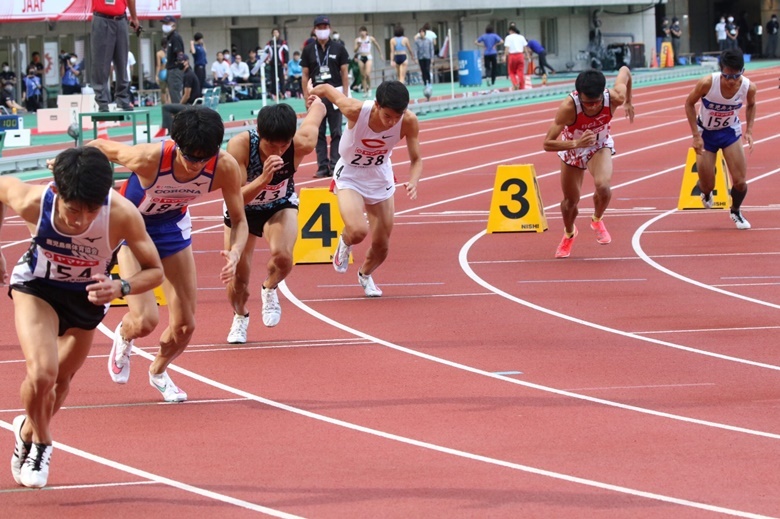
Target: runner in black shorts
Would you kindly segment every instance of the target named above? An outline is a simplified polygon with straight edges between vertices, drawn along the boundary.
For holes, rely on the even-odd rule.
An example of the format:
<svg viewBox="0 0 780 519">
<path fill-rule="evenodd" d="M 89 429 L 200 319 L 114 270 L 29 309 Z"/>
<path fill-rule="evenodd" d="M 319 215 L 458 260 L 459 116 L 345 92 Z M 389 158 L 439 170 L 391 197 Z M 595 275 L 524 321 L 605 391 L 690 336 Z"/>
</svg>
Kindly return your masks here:
<svg viewBox="0 0 780 519">
<path fill-rule="evenodd" d="M 47 484 L 52 446 L 50 426 L 53 415 L 62 405 L 69 391 L 71 381 L 89 353 L 97 326 L 104 316 L 111 301 L 119 296 L 148 291 L 163 281 L 161 260 L 146 230 L 140 214 L 132 203 L 113 191 L 113 171 L 105 155 L 95 148 L 72 148 L 59 153 L 53 164 L 54 182 L 47 185 L 30 185 L 12 177 L 0 177 L 0 217 L 5 216 L 5 205 L 11 207 L 27 224 L 33 235 L 31 246 L 14 268 L 11 276 L 9 294 L 13 298 L 16 330 L 28 370 L 20 391 L 25 413 L 13 419 L 15 447 L 11 462 L 12 475 L 18 484 L 39 489 Z M 126 279 L 113 279 L 108 275 L 116 250 L 125 240 L 139 261 L 141 270 Z M 0 281 L 7 281 L 6 260 L 0 251 Z"/>
<path fill-rule="evenodd" d="M 269 245 L 271 256 L 267 265 L 267 274 L 261 289 L 263 321 L 266 326 L 276 326 L 282 315 L 275 287 L 292 271 L 292 255 L 298 232 L 297 219 L 298 198 L 294 188 L 294 175 L 303 158 L 315 149 L 319 133 L 319 127 L 326 114 L 325 105 L 313 95 L 313 101 L 306 117 L 297 130 L 297 116 L 289 105 L 282 104 L 264 107 L 259 113 L 256 128 L 235 136 L 228 142 L 227 151 L 237 160 L 245 184 L 242 190 L 250 235 L 238 263 L 235 276 L 228 286 L 228 298 L 235 313 L 227 341 L 231 343 L 245 343 L 249 319 L 248 302 L 250 273 L 256 237 L 264 237 Z M 225 213 L 225 239 L 228 239 L 231 222 Z"/>
</svg>

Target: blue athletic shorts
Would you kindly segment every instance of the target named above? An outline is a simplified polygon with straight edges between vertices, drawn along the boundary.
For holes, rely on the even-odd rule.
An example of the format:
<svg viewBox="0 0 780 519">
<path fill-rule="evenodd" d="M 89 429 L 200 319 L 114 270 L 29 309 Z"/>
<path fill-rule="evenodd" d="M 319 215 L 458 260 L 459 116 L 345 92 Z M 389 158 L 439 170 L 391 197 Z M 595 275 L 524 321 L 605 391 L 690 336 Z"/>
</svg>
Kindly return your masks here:
<svg viewBox="0 0 780 519">
<path fill-rule="evenodd" d="M 189 212 L 187 212 L 183 218 L 177 221 L 167 221 L 157 222 L 150 220 L 146 220 L 146 230 L 154 243 L 161 259 L 171 256 L 191 245 L 191 231 L 192 227 Z"/>
<path fill-rule="evenodd" d="M 724 149 L 736 142 L 741 138 L 741 133 L 738 134 L 734 128 L 729 127 L 717 130 L 710 130 L 700 129 L 701 134 L 703 141 L 704 149 L 715 154 L 720 149 Z"/>
</svg>

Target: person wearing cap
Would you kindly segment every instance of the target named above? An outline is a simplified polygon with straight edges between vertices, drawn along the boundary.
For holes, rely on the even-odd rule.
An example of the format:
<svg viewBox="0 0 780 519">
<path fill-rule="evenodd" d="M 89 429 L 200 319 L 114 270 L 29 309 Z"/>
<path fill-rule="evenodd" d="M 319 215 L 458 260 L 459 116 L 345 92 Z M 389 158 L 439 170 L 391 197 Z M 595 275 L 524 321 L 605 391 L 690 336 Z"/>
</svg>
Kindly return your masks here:
<svg viewBox="0 0 780 519">
<path fill-rule="evenodd" d="M 309 96 L 308 83 L 311 78 L 312 85 L 327 84 L 343 91 L 345 96 L 349 96 L 348 64 L 350 60 L 348 52 L 342 42 L 337 43 L 332 40 L 329 17 L 321 15 L 316 17 L 314 21 L 315 43 L 307 45 L 303 48 L 301 59 L 303 96 L 306 100 Z M 318 167 L 315 178 L 331 177 L 336 164 L 340 157 L 338 150 L 342 131 L 342 114 L 329 99 L 323 99 L 327 112 L 326 119 L 321 123 L 316 148 Z M 326 124 L 329 129 L 331 138 L 329 155 L 326 134 Z"/>
<path fill-rule="evenodd" d="M 176 30 L 176 20 L 173 16 L 167 15 L 162 20 L 162 30 L 166 37 L 168 43 L 167 50 L 167 57 L 166 66 L 168 87 L 171 103 L 176 104 L 180 104 L 183 92 L 183 84 L 184 72 L 182 66 L 182 61 L 186 57 L 184 43 L 182 38 Z"/>
<path fill-rule="evenodd" d="M 130 14 L 129 25 L 135 32 L 141 30 L 136 11 L 136 0 L 92 0 L 93 14 L 91 29 L 91 35 L 92 41 L 101 43 L 91 45 L 91 79 L 99 111 L 106 112 L 110 101 L 109 81 L 112 60 L 116 70 L 126 71 L 129 48 L 128 19 L 126 13 L 128 9 Z M 119 108 L 125 110 L 133 110 L 130 100 L 130 77 L 117 77 L 116 85 L 115 100 Z"/>
</svg>

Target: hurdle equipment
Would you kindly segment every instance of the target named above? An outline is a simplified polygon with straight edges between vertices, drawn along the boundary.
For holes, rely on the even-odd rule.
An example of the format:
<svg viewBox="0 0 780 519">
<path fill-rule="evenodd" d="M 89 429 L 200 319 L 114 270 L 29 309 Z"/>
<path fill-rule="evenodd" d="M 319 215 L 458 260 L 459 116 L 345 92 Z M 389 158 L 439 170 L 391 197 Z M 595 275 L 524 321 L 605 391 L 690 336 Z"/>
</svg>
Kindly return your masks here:
<svg viewBox="0 0 780 519">
<path fill-rule="evenodd" d="M 293 254 L 293 264 L 330 263 L 337 244 L 339 234 L 344 227 L 344 223 L 339 211 L 336 196 L 327 188 L 301 188 L 300 195 L 298 217 L 298 235 Z M 350 263 L 352 263 L 352 258 L 350 254 Z"/>
<path fill-rule="evenodd" d="M 533 164 L 522 165 L 499 165 L 497 169 L 487 226 L 487 233 L 504 232 L 543 232 L 547 230 L 548 226 Z"/>
<path fill-rule="evenodd" d="M 696 160 L 697 156 L 693 148 L 689 148 L 678 203 L 678 210 L 705 209 L 702 203 Z M 712 209 L 718 209 L 722 210 L 729 209 L 731 205 L 730 194 L 730 178 L 726 164 L 721 151 L 719 150 L 716 157 L 715 170 L 715 186 L 712 193 L 713 202 Z"/>
</svg>

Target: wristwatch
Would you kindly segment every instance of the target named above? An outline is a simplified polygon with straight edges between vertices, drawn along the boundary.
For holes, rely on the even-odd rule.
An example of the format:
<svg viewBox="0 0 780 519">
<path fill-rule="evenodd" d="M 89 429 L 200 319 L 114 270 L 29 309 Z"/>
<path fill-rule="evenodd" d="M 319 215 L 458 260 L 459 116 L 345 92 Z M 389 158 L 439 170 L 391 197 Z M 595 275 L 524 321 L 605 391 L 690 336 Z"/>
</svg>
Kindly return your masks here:
<svg viewBox="0 0 780 519">
<path fill-rule="evenodd" d="M 121 294 L 123 297 L 129 295 L 131 291 L 131 285 L 126 280 L 122 279 L 120 279 L 121 289 Z"/>
</svg>

